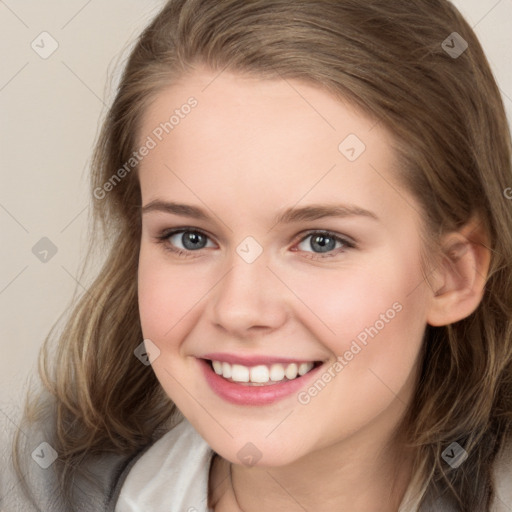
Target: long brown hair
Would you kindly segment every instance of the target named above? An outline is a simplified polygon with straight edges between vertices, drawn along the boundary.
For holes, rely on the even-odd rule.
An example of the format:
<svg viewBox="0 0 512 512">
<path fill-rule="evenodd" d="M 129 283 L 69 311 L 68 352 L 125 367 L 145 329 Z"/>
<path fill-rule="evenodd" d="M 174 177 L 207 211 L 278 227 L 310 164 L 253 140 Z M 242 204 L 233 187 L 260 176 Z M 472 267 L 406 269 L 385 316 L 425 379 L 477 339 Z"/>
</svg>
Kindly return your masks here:
<svg viewBox="0 0 512 512">
<path fill-rule="evenodd" d="M 510 133 L 500 94 L 482 49 L 470 26 L 448 0 L 303 0 L 171 0 L 137 40 L 98 139 L 92 166 L 92 191 L 99 191 L 128 162 L 135 149 L 142 115 L 156 94 L 199 64 L 221 73 L 224 69 L 263 78 L 303 79 L 349 101 L 381 122 L 393 134 L 402 182 L 420 201 L 431 238 L 459 228 L 477 215 L 490 240 L 491 265 L 482 302 L 473 315 L 448 327 L 426 327 L 421 372 L 414 399 L 401 429 L 404 443 L 416 449 L 416 468 L 434 496 L 443 496 L 461 510 L 489 510 L 493 494 L 492 463 L 512 431 L 512 205 L 502 193 L 512 184 Z M 41 354 L 40 374 L 56 410 L 53 418 L 62 492 L 66 492 L 82 461 L 95 454 L 109 452 L 132 454 L 152 441 L 171 421 L 176 409 L 161 388 L 153 372 L 132 355 L 142 339 L 137 302 L 136 278 L 140 237 L 140 190 L 135 167 L 105 193 L 93 195 L 95 226 L 101 230 L 108 255 L 100 273 L 75 308 L 52 350 L 49 337 Z M 444 448 L 457 441 L 469 454 L 470 461 L 454 471 L 440 458 Z M 456 58 L 441 45 L 455 31 L 468 43 L 468 48 Z M 27 421 L 41 420 L 42 400 L 35 398 L 27 406 Z"/>
</svg>

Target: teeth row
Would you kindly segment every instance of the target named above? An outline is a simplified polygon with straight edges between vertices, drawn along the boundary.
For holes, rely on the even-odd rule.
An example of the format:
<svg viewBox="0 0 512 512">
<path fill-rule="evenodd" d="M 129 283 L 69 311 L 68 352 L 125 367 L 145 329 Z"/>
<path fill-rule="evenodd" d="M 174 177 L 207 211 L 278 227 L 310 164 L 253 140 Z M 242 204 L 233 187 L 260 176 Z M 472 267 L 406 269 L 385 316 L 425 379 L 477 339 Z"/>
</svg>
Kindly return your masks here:
<svg viewBox="0 0 512 512">
<path fill-rule="evenodd" d="M 215 373 L 227 379 L 231 379 L 236 382 L 266 383 L 270 381 L 274 382 L 278 382 L 285 379 L 292 380 L 309 372 L 314 366 L 314 362 L 302 363 L 299 364 L 293 363 L 287 365 L 279 364 L 273 364 L 269 367 L 265 365 L 260 365 L 252 367 L 248 367 L 237 364 L 231 364 L 226 362 L 212 361 L 213 368 Z"/>
</svg>

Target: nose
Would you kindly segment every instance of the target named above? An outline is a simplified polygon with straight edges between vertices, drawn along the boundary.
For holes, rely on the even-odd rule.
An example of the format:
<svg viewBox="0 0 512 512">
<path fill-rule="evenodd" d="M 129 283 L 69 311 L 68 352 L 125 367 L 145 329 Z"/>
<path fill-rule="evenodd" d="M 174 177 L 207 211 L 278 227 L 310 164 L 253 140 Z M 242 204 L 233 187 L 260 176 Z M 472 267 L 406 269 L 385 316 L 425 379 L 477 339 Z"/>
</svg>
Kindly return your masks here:
<svg viewBox="0 0 512 512">
<path fill-rule="evenodd" d="M 267 266 L 266 260 L 262 257 L 252 264 L 241 260 L 235 255 L 231 269 L 215 288 L 210 302 L 212 320 L 216 327 L 239 339 L 247 338 L 258 334 L 266 334 L 276 330 L 285 324 L 288 317 L 288 311 L 286 295 L 279 285 L 279 281 Z M 236 261 L 237 257 L 241 261 Z"/>
</svg>

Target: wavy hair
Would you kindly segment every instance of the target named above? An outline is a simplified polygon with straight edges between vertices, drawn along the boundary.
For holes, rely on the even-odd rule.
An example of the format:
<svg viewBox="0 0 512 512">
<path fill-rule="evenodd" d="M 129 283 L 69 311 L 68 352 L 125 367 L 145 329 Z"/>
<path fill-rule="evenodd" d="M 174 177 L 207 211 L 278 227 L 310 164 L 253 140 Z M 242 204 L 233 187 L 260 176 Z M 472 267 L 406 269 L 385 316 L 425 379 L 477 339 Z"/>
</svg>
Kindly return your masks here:
<svg viewBox="0 0 512 512">
<path fill-rule="evenodd" d="M 463 226 L 476 214 L 490 241 L 491 261 L 484 294 L 478 309 L 469 317 L 452 325 L 426 328 L 421 358 L 421 369 L 414 398 L 400 429 L 403 442 L 416 450 L 415 472 L 434 496 L 443 496 L 461 510 L 490 511 L 494 485 L 491 468 L 501 449 L 512 435 L 512 204 L 503 194 L 512 184 L 511 137 L 500 93 L 476 34 L 448 0 L 301 0 L 170 0 L 136 41 L 97 141 L 92 166 L 91 191 L 98 191 L 129 160 L 137 146 L 142 114 L 158 93 L 202 64 L 219 73 L 225 70 L 266 79 L 302 79 L 350 102 L 382 123 L 394 137 L 401 182 L 421 202 L 431 239 Z M 156 432 L 164 432 L 177 411 L 152 372 L 132 355 L 142 339 L 137 300 L 137 270 L 141 228 L 141 197 L 136 168 L 101 198 L 93 198 L 95 224 L 108 255 L 98 276 L 78 302 L 59 336 L 49 336 L 40 354 L 40 375 L 46 391 L 51 397 L 61 492 L 66 495 L 84 460 L 99 453 L 133 454 L 153 441 Z M 453 471 L 441 458 L 442 451 L 455 440 L 468 451 L 471 462 Z M 468 42 L 467 50 L 455 59 L 441 47 L 444 40 L 455 31 Z M 44 400 L 32 397 L 27 403 L 26 418 L 29 422 L 41 421 Z"/>
</svg>

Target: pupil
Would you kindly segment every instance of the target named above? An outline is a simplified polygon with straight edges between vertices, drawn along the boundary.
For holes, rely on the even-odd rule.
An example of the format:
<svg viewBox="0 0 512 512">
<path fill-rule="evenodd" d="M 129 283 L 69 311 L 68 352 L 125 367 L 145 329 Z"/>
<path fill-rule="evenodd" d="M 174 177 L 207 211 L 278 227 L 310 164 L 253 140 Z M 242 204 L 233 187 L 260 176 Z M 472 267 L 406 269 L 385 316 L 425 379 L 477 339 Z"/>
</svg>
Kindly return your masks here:
<svg viewBox="0 0 512 512">
<path fill-rule="evenodd" d="M 311 240 L 311 248 L 317 252 L 329 252 L 335 248 L 335 242 L 334 238 L 322 235 L 316 235 Z"/>
<path fill-rule="evenodd" d="M 202 235 L 198 233 L 191 232 L 187 232 L 182 235 L 182 243 L 185 248 L 190 250 L 199 249 L 203 248 L 206 244 L 206 238 Z"/>
</svg>

